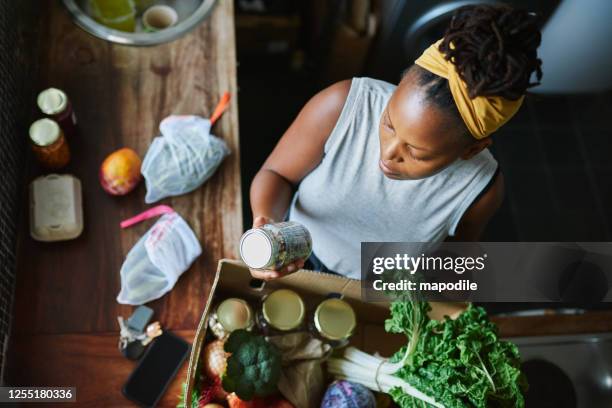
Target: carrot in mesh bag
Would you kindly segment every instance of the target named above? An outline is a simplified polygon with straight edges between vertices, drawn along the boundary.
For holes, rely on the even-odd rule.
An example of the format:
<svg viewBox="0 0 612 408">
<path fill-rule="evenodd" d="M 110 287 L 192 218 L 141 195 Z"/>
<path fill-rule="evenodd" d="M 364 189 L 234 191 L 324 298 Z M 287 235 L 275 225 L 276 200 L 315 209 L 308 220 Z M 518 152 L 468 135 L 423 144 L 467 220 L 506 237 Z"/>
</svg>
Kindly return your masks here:
<svg viewBox="0 0 612 408">
<path fill-rule="evenodd" d="M 161 136 L 155 137 L 146 154 L 141 168 L 141 172 L 145 179 L 147 193 L 145 197 L 145 203 L 152 203 L 166 197 L 180 195 L 193 191 L 209 179 L 230 151 L 226 142 L 210 133 L 211 127 L 229 106 L 230 94 L 226 92 L 215 109 L 210 119 L 206 119 L 196 115 L 174 115 L 166 117 L 160 124 Z"/>
</svg>

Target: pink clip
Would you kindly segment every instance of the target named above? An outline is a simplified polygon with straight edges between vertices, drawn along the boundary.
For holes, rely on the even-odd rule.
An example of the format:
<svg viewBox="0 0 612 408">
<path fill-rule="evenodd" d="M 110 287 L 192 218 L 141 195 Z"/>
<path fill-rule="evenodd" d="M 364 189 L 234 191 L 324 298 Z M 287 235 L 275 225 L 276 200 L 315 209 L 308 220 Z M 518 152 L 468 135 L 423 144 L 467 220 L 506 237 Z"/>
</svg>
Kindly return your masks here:
<svg viewBox="0 0 612 408">
<path fill-rule="evenodd" d="M 174 210 L 170 207 L 166 205 L 158 205 L 147 210 L 135 216 L 125 220 L 120 223 L 120 227 L 124 229 L 143 221 L 157 216 L 165 214 L 174 213 Z"/>
</svg>

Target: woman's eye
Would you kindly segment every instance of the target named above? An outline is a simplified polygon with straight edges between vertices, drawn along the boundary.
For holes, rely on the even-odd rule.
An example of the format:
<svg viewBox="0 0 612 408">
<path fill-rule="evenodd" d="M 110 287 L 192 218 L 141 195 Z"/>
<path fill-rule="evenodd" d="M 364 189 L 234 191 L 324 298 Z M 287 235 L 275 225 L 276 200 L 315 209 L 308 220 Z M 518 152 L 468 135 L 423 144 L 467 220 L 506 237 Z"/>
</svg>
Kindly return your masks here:
<svg viewBox="0 0 612 408">
<path fill-rule="evenodd" d="M 423 159 L 416 157 L 413 153 L 412 149 L 410 148 L 407 149 L 410 156 L 413 160 L 418 161 L 423 161 Z"/>
</svg>

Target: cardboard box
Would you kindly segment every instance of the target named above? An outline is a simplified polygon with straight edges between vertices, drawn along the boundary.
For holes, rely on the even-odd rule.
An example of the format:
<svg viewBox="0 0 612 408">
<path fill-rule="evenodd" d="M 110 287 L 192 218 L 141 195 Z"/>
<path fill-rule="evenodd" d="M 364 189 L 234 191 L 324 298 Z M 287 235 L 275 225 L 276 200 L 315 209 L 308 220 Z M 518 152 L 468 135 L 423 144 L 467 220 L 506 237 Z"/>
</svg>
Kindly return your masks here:
<svg viewBox="0 0 612 408">
<path fill-rule="evenodd" d="M 372 354 L 377 352 L 384 356 L 390 356 L 406 343 L 406 338 L 402 335 L 386 333 L 384 329 L 384 322 L 389 316 L 389 303 L 366 303 L 361 301 L 361 290 L 360 281 L 339 276 L 312 271 L 302 270 L 269 282 L 258 288 L 252 285 L 253 280 L 247 267 L 240 261 L 221 259 L 219 263 L 210 294 L 197 329 L 191 352 L 187 374 L 186 406 L 191 406 L 191 394 L 196 381 L 195 377 L 205 340 L 209 314 L 222 299 L 229 297 L 240 297 L 248 301 L 253 305 L 258 305 L 264 295 L 281 288 L 292 289 L 301 295 L 310 314 L 315 306 L 331 293 L 339 293 L 355 310 L 358 323 L 355 333 L 351 339 L 351 345 Z M 436 303 L 430 315 L 433 318 L 440 318 L 445 315 L 453 316 L 460 312 L 462 305 Z"/>
</svg>

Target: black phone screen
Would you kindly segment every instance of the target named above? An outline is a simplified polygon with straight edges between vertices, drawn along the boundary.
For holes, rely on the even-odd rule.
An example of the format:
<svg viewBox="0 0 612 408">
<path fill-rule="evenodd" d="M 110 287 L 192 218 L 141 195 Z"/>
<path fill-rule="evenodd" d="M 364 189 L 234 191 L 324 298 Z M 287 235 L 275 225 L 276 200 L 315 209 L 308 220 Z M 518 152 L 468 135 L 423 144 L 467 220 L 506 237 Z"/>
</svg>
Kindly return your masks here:
<svg viewBox="0 0 612 408">
<path fill-rule="evenodd" d="M 189 344 L 182 339 L 168 332 L 165 332 L 153 341 L 135 369 L 130 376 L 123 388 L 123 392 L 126 397 L 145 406 L 150 407 L 155 406 L 160 398 L 186 358 L 190 348 Z"/>
</svg>

